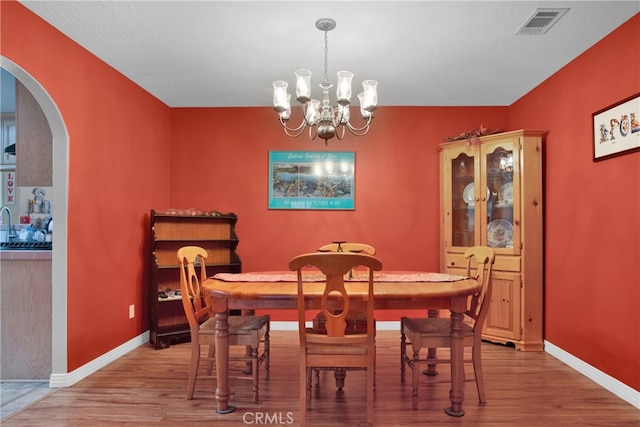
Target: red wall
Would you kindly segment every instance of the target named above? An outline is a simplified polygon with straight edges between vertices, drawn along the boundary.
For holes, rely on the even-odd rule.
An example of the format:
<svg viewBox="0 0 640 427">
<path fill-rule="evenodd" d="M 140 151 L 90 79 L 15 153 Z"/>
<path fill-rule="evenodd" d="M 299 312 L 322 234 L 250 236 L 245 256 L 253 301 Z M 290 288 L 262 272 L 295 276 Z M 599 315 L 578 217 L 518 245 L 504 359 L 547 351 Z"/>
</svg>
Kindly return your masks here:
<svg viewBox="0 0 640 427">
<path fill-rule="evenodd" d="M 640 389 L 640 152 L 593 163 L 591 114 L 640 91 L 640 15 L 637 15 L 510 107 L 510 126 L 549 130 L 546 140 L 545 339 L 635 389 Z"/>
<path fill-rule="evenodd" d="M 439 270 L 439 209 L 438 154 L 435 148 L 444 138 L 484 124 L 491 127 L 507 129 L 507 107 L 443 108 L 388 107 L 377 110 L 373 126 L 366 137 L 330 141 L 327 147 L 322 140 L 310 141 L 305 137 L 291 139 L 284 134 L 272 108 L 172 109 L 171 206 L 180 208 L 195 207 L 235 212 L 238 216 L 237 230 L 240 240 L 238 251 L 243 261 L 243 271 L 286 270 L 290 259 L 300 253 L 312 251 L 334 240 L 360 241 L 373 244 L 386 269 Z M 355 211 L 297 211 L 268 209 L 268 154 L 270 150 L 352 151 L 356 152 Z M 273 319 L 296 320 L 293 312 L 271 312 Z M 378 320 L 398 319 L 399 313 L 389 311 L 376 314 Z"/>
<path fill-rule="evenodd" d="M 167 204 L 169 187 L 170 109 L 16 2 L 1 1 L 1 54 L 20 66 L 36 79 L 50 95 L 59 109 L 69 134 L 68 197 L 68 271 L 67 293 L 68 327 L 68 372 L 72 371 L 149 329 L 147 311 L 145 270 L 148 249 L 146 224 L 150 207 Z M 136 304 L 137 314 L 131 321 L 128 317 L 129 304 Z"/>
</svg>

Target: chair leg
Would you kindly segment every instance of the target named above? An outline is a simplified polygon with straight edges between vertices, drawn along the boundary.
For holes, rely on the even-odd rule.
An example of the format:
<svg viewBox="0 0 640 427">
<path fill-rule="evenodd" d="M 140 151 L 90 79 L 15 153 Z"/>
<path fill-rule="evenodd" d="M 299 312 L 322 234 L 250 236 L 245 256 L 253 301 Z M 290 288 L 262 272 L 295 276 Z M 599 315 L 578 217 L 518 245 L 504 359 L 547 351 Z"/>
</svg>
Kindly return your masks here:
<svg viewBox="0 0 640 427">
<path fill-rule="evenodd" d="M 406 348 L 406 336 L 403 330 L 403 317 L 401 320 L 401 329 L 400 352 L 400 365 L 401 382 L 405 383 L 406 360 L 405 362 Z"/>
<path fill-rule="evenodd" d="M 264 361 L 265 367 L 265 378 L 269 379 L 270 359 L 270 339 L 269 330 L 268 328 L 264 336 L 264 342 L 263 342 L 265 357 Z"/>
<path fill-rule="evenodd" d="M 419 351 L 414 350 L 413 355 L 413 359 L 411 369 L 412 367 L 412 395 L 415 402 L 418 396 L 419 372 L 420 368 L 419 357 Z"/>
<path fill-rule="evenodd" d="M 336 386 L 338 390 L 338 391 L 342 391 L 344 386 L 346 375 L 346 368 L 335 368 L 334 371 L 334 375 Z"/>
<path fill-rule="evenodd" d="M 374 402 L 374 393 L 375 371 L 375 363 L 374 365 L 374 369 L 367 368 L 367 420 L 369 426 L 373 426 Z"/>
<path fill-rule="evenodd" d="M 208 376 L 211 376 L 213 371 L 215 354 L 215 346 L 214 344 L 210 344 L 209 346 L 207 358 L 207 371 L 206 371 Z"/>
<path fill-rule="evenodd" d="M 200 346 L 196 339 L 195 341 L 192 341 L 192 349 L 191 360 L 188 377 L 187 392 L 187 399 L 189 400 L 193 399 L 194 392 L 195 388 L 196 378 L 199 365 L 200 355 Z"/>
<path fill-rule="evenodd" d="M 483 375 L 481 355 L 481 346 L 479 342 L 474 342 L 472 350 L 472 358 L 475 380 L 478 393 L 479 402 L 482 405 L 486 404 L 486 400 Z"/>
<path fill-rule="evenodd" d="M 310 391 L 308 385 L 309 383 L 310 369 L 303 364 L 301 364 L 300 369 L 299 393 L 300 399 L 300 412 L 299 416 L 300 420 L 300 426 L 302 427 L 306 426 L 307 403 L 310 398 Z"/>
<path fill-rule="evenodd" d="M 253 390 L 253 399 L 254 403 L 259 403 L 259 375 L 258 360 L 259 354 L 258 347 L 254 347 L 256 348 L 252 348 L 252 355 L 251 366 L 252 370 Z"/>
<path fill-rule="evenodd" d="M 374 365 L 373 380 L 373 388 L 374 392 L 376 388 L 377 372 L 377 350 L 375 354 L 374 353 L 373 367 Z"/>
<path fill-rule="evenodd" d="M 250 361 L 246 361 L 245 363 L 245 367 L 242 371 L 243 374 L 252 374 L 253 370 L 252 367 L 252 362 Z M 253 357 L 253 347 L 249 345 L 245 345 L 245 356 L 246 358 Z"/>
</svg>

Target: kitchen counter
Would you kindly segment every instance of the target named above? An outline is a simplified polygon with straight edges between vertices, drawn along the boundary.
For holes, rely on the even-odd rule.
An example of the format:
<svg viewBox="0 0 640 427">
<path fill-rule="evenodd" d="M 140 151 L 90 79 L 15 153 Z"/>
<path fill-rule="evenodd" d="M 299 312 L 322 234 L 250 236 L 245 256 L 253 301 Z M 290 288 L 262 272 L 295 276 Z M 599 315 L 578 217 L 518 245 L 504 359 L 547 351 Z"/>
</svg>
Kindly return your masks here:
<svg viewBox="0 0 640 427">
<path fill-rule="evenodd" d="M 12 249 L 3 248 L 0 252 L 0 361 L 0 378 L 22 380 L 48 380 L 51 374 L 52 358 L 52 331 L 51 327 L 52 311 L 52 250 Z"/>
<path fill-rule="evenodd" d="M 4 249 L 0 249 L 0 260 L 52 260 L 52 250 L 32 250 L 18 249 L 20 250 L 12 249 L 6 249 L 2 248 Z"/>
</svg>

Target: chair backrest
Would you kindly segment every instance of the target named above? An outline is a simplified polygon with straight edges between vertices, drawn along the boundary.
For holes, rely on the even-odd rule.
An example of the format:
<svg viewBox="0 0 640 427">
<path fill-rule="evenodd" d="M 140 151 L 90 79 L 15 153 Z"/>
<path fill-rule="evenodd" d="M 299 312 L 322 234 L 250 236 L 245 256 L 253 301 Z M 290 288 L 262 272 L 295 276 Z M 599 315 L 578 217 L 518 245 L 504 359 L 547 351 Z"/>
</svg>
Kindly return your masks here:
<svg viewBox="0 0 640 427">
<path fill-rule="evenodd" d="M 293 258 L 289 264 L 290 270 L 297 271 L 298 293 L 298 315 L 301 343 L 305 342 L 305 312 L 307 305 L 305 301 L 305 286 L 303 272 L 304 268 L 316 269 L 325 275 L 325 284 L 321 302 L 321 309 L 326 319 L 326 336 L 331 337 L 344 337 L 347 324 L 346 317 L 349 311 L 349 299 L 344 282 L 345 275 L 353 268 L 357 266 L 368 267 L 368 295 L 366 303 L 367 307 L 367 322 L 368 334 L 372 336 L 374 327 L 373 314 L 374 303 L 373 276 L 373 271 L 379 271 L 382 267 L 381 261 L 372 255 L 342 252 L 330 252 L 322 253 L 318 252 L 300 255 Z M 333 310 L 338 306 L 338 312 Z"/>
<path fill-rule="evenodd" d="M 197 332 L 201 319 L 209 314 L 209 308 L 204 301 L 202 296 L 201 283 L 207 277 L 206 272 L 206 268 L 204 260 L 208 255 L 206 250 L 197 246 L 187 246 L 180 248 L 177 252 L 177 256 L 180 267 L 180 282 L 181 296 L 184 309 L 192 333 Z M 200 276 L 199 278 L 196 269 L 196 262 L 199 258 Z"/>
<path fill-rule="evenodd" d="M 320 252 L 338 252 L 339 247 L 344 252 L 365 253 L 371 255 L 375 255 L 375 248 L 371 245 L 360 243 L 355 243 L 345 242 L 340 244 L 334 243 L 324 245 L 317 249 Z"/>
<path fill-rule="evenodd" d="M 464 255 L 467 260 L 467 276 L 476 278 L 482 286 L 481 290 L 476 294 L 471 297 L 468 311 L 465 313 L 475 320 L 474 326 L 474 330 L 480 331 L 487 315 L 492 291 L 492 271 L 495 260 L 495 251 L 489 247 L 479 246 L 469 248 L 465 251 Z"/>
</svg>

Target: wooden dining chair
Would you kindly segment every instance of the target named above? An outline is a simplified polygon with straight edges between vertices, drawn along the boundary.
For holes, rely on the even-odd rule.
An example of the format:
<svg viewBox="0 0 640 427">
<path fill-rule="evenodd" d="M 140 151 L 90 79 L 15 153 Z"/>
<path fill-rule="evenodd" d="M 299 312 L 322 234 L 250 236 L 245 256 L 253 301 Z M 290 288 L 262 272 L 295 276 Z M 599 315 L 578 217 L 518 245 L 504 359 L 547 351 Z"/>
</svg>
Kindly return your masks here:
<svg viewBox="0 0 640 427">
<path fill-rule="evenodd" d="M 324 245 L 317 249 L 320 252 L 342 252 L 365 253 L 371 255 L 375 255 L 375 248 L 369 244 L 349 242 L 342 242 L 338 243 L 333 243 Z"/>
<path fill-rule="evenodd" d="M 495 256 L 493 249 L 486 247 L 478 246 L 467 249 L 464 254 L 467 261 L 467 276 L 476 278 L 482 286 L 478 293 L 470 297 L 463 324 L 464 346 L 472 348 L 472 359 L 465 359 L 465 362 L 473 362 L 474 378 L 465 378 L 465 381 L 475 381 L 480 404 L 486 404 L 481 356 L 481 337 L 483 325 L 487 315 L 491 299 L 492 285 L 492 272 Z M 400 350 L 401 364 L 401 382 L 405 381 L 405 366 L 409 366 L 412 370 L 412 393 L 415 404 L 418 394 L 419 373 L 424 365 L 433 366 L 433 373 L 428 375 L 436 375 L 435 368 L 438 363 L 451 363 L 451 359 L 440 359 L 428 353 L 422 358 L 420 354 L 421 349 L 451 348 L 451 318 L 413 318 L 401 317 L 401 346 Z M 407 354 L 408 346 L 412 349 L 411 353 Z"/>
<path fill-rule="evenodd" d="M 373 426 L 373 398 L 375 363 L 375 337 L 373 321 L 374 299 L 374 281 L 373 272 L 381 270 L 382 264 L 376 257 L 365 254 L 328 252 L 303 254 L 293 258 L 289 264 L 290 270 L 297 271 L 297 304 L 300 347 L 300 414 L 301 426 L 306 425 L 307 402 L 311 400 L 312 368 L 330 368 L 335 367 L 366 368 L 367 406 L 367 422 Z M 368 267 L 367 294 L 366 301 L 358 301 L 366 306 L 367 320 L 367 333 L 346 334 L 347 325 L 346 318 L 350 305 L 358 302 L 350 300 L 344 281 L 345 275 L 356 266 Z M 305 323 L 311 297 L 316 299 L 326 319 L 326 333 L 315 333 L 312 328 L 307 328 Z M 318 288 L 318 282 L 305 282 L 303 270 L 318 270 L 324 275 L 325 281 L 319 285 L 323 293 L 313 297 L 309 296 L 309 288 Z"/>
<path fill-rule="evenodd" d="M 209 255 L 205 249 L 195 246 L 184 246 L 177 251 L 177 256 L 180 266 L 180 287 L 183 306 L 189 324 L 192 350 L 187 389 L 187 399 L 193 399 L 196 378 L 216 378 L 212 373 L 215 358 L 215 317 L 210 317 L 211 309 L 202 293 L 201 284 L 207 277 L 204 259 Z M 247 367 L 243 372 L 252 374 L 253 386 L 253 401 L 257 404 L 259 395 L 259 366 L 264 363 L 267 378 L 269 365 L 269 342 L 270 320 L 268 315 L 253 316 L 253 315 L 228 316 L 229 345 L 245 346 L 245 355 L 229 357 L 229 361 L 241 361 L 246 363 Z M 200 358 L 207 361 L 206 375 L 199 372 Z M 202 347 L 208 347 L 207 356 L 201 357 Z M 198 263 L 200 267 L 200 278 L 195 270 Z M 260 347 L 262 342 L 263 348 L 260 354 Z"/>
<path fill-rule="evenodd" d="M 375 255 L 375 248 L 369 244 L 350 242 L 337 242 L 324 245 L 317 249 L 318 252 L 338 252 L 363 253 L 371 255 Z M 356 333 L 366 331 L 366 311 L 352 311 L 347 314 L 346 322 L 347 320 L 348 333 Z M 342 390 L 344 386 L 346 378 L 346 372 L 350 370 L 358 370 L 359 368 L 334 367 L 321 370 L 329 370 L 334 372 L 335 383 L 338 390 Z M 319 312 L 313 320 L 312 326 L 315 332 L 324 332 L 325 324 L 326 320 L 323 313 Z M 315 367 L 316 384 L 319 384 L 320 380 L 319 374 L 321 369 Z M 375 329 L 375 319 L 374 321 L 374 331 Z"/>
</svg>

